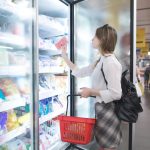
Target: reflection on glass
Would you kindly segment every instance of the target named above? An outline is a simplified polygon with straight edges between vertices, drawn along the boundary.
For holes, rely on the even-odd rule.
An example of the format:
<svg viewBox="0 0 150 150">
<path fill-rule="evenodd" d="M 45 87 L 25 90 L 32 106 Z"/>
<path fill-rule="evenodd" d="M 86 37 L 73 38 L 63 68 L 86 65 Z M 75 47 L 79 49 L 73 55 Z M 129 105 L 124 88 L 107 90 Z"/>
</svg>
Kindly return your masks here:
<svg viewBox="0 0 150 150">
<path fill-rule="evenodd" d="M 32 94 L 31 85 L 31 73 L 32 67 L 31 69 L 32 64 L 31 60 L 32 42 L 32 15 L 28 16 L 24 16 L 29 12 L 32 12 L 31 1 L 24 0 L 20 1 L 16 0 L 12 1 L 1 0 L 0 3 L 0 149 L 4 149 L 8 150 L 15 149 L 20 149 L 21 147 L 25 150 L 27 149 L 31 149 L 33 145 L 32 144 L 33 141 L 32 136 L 32 111 L 31 107 L 32 103 L 31 94 Z"/>
<path fill-rule="evenodd" d="M 39 142 L 39 149 L 41 150 L 45 149 L 46 150 L 56 150 L 61 149 L 66 143 L 61 142 L 60 135 L 60 128 L 58 118 L 57 120 L 58 115 L 64 114 L 66 107 L 66 94 L 68 91 L 68 73 L 66 64 L 62 58 L 60 54 L 61 54 L 60 47 L 67 44 L 69 40 L 68 33 L 68 7 L 63 3 L 58 0 L 44 0 L 39 0 L 38 24 L 39 28 L 38 32 L 39 50 L 39 83 L 38 87 L 39 95 L 38 106 L 39 112 L 39 136 L 38 134 Z"/>
<path fill-rule="evenodd" d="M 75 63 L 80 67 L 86 66 L 87 65 L 95 60 L 100 57 L 100 56 L 97 50 L 93 49 L 91 45 L 91 41 L 95 33 L 96 28 L 105 24 L 108 24 L 116 29 L 118 37 L 115 53 L 116 56 L 122 65 L 123 69 L 124 70 L 130 67 L 130 12 L 130 0 L 119 0 L 121 1 L 115 0 L 88 0 L 77 4 L 75 8 Z M 94 99 L 88 100 L 78 99 L 77 103 L 76 104 L 76 115 L 78 116 L 89 117 L 94 117 Z M 80 88 L 83 87 L 91 87 L 90 78 L 88 77 L 86 78 L 82 78 L 80 79 L 76 78 L 76 92 L 79 92 Z M 129 144 L 125 143 L 124 144 L 122 149 L 127 149 L 128 145 Z M 124 134 L 124 137 L 127 137 L 129 135 Z M 128 133 L 128 131 L 125 132 Z"/>
</svg>

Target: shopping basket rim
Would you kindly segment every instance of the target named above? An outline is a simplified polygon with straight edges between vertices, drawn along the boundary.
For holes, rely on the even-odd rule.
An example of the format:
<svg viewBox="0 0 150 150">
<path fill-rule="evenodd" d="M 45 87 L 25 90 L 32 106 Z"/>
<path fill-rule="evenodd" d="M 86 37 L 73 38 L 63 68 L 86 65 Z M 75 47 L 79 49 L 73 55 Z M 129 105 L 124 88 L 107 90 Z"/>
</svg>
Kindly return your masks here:
<svg viewBox="0 0 150 150">
<path fill-rule="evenodd" d="M 63 121 L 68 121 L 82 123 L 88 123 L 95 124 L 96 120 L 97 119 L 91 118 L 85 118 L 81 117 L 71 116 L 60 115 L 59 117 L 58 115 L 58 120 Z"/>
</svg>

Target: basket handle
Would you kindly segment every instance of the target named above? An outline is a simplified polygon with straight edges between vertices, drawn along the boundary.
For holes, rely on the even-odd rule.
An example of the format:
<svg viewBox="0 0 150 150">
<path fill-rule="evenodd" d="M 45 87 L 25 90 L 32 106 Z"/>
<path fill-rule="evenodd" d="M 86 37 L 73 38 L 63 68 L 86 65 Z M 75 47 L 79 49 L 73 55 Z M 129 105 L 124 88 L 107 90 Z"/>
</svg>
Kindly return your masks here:
<svg viewBox="0 0 150 150">
<path fill-rule="evenodd" d="M 68 105 L 69 97 L 72 97 L 81 96 L 80 94 L 76 94 L 70 95 L 72 94 L 68 95 L 67 96 L 67 104 L 66 111 L 66 115 L 67 117 Z M 90 96 L 88 97 L 96 98 L 96 96 Z"/>
</svg>

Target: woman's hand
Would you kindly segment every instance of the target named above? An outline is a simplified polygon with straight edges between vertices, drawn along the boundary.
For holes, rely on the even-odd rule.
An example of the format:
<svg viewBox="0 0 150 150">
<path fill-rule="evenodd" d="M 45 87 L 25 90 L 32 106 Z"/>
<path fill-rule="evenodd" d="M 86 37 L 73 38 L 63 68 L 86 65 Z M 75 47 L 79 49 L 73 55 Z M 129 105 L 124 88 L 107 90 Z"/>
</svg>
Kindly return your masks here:
<svg viewBox="0 0 150 150">
<path fill-rule="evenodd" d="M 67 44 L 63 46 L 61 46 L 60 51 L 61 49 L 62 53 L 61 55 L 64 60 L 70 69 L 72 70 L 76 68 L 76 65 L 70 61 L 70 60 L 67 55 Z"/>
<path fill-rule="evenodd" d="M 95 89 L 84 87 L 80 88 L 81 90 L 82 91 L 78 93 L 82 96 L 80 97 L 86 98 L 92 96 L 96 96 L 94 97 L 99 96 L 100 96 L 100 91 Z"/>
<path fill-rule="evenodd" d="M 79 88 L 81 89 L 81 92 L 78 93 L 82 96 L 80 97 L 86 98 L 90 96 L 91 96 L 91 89 L 86 87 Z"/>
<path fill-rule="evenodd" d="M 62 53 L 62 55 L 66 55 L 67 53 L 67 45 L 65 45 L 60 48 L 60 49 Z"/>
</svg>

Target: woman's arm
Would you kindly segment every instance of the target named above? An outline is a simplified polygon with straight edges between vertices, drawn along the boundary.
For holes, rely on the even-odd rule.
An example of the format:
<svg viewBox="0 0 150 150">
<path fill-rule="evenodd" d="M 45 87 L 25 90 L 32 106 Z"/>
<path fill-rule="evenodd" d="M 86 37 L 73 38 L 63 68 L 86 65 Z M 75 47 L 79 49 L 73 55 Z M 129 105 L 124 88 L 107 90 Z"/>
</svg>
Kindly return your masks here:
<svg viewBox="0 0 150 150">
<path fill-rule="evenodd" d="M 85 87 L 80 88 L 81 90 L 82 91 L 78 93 L 82 96 L 80 97 L 86 98 L 90 96 L 100 96 L 100 94 L 99 90 L 94 89 Z"/>
<path fill-rule="evenodd" d="M 71 62 L 67 56 L 66 52 L 66 48 L 64 47 L 62 47 L 61 51 L 62 49 L 62 57 L 65 61 L 68 66 L 72 71 L 72 75 L 76 76 L 77 77 L 83 77 L 90 76 L 93 71 L 93 70 L 95 66 L 95 61 L 94 63 L 89 65 L 85 67 L 79 68 L 73 63 Z"/>
<path fill-rule="evenodd" d="M 62 52 L 62 57 L 70 69 L 73 70 L 76 68 L 76 65 L 70 61 L 67 55 L 66 50 L 66 46 L 65 46 L 61 48 Z"/>
<path fill-rule="evenodd" d="M 107 89 L 98 91 L 100 92 L 100 98 L 106 103 L 110 102 L 114 100 L 118 100 L 120 99 L 122 94 L 121 83 L 121 79 L 122 69 L 121 65 L 117 65 L 113 63 L 108 63 L 110 64 L 105 64 L 103 68 L 103 69 L 105 76 L 106 79 L 108 83 L 107 85 Z"/>
</svg>

